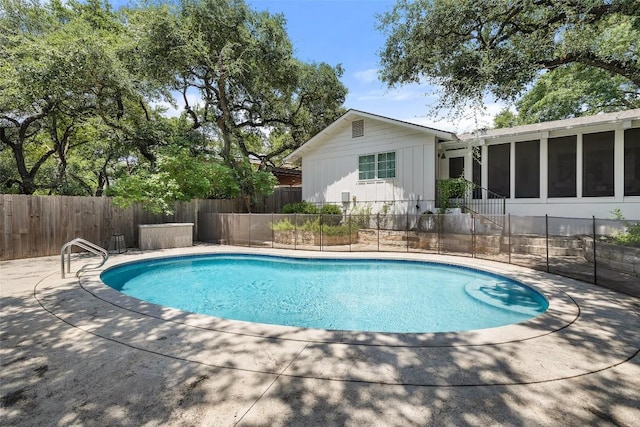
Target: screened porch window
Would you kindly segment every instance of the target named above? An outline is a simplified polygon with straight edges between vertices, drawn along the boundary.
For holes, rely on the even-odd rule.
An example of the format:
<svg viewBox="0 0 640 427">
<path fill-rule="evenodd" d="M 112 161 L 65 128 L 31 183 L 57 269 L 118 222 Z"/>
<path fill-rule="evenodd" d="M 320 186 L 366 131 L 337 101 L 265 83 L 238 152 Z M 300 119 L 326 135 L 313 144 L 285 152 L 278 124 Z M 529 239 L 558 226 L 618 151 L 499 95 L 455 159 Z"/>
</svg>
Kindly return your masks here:
<svg viewBox="0 0 640 427">
<path fill-rule="evenodd" d="M 449 178 L 458 178 L 464 175 L 464 157 L 453 157 L 449 159 Z"/>
<path fill-rule="evenodd" d="M 538 198 L 540 195 L 540 143 L 537 139 L 532 141 L 520 142 L 515 144 L 515 198 Z"/>
<path fill-rule="evenodd" d="M 634 129 L 626 129 L 624 135 L 624 196 L 640 196 L 640 128 L 636 128 Z"/>
<path fill-rule="evenodd" d="M 602 133 L 583 134 L 583 196 L 588 197 L 614 196 L 614 132 L 600 132 Z"/>
<path fill-rule="evenodd" d="M 504 197 L 510 198 L 510 143 L 494 145 L 488 146 L 488 189 L 492 192 Z M 489 195 L 490 198 L 498 196 Z"/>
<path fill-rule="evenodd" d="M 548 141 L 548 197 L 552 198 L 561 197 L 576 197 L 576 178 L 577 136 L 568 136 L 566 137 L 550 138 Z"/>
</svg>

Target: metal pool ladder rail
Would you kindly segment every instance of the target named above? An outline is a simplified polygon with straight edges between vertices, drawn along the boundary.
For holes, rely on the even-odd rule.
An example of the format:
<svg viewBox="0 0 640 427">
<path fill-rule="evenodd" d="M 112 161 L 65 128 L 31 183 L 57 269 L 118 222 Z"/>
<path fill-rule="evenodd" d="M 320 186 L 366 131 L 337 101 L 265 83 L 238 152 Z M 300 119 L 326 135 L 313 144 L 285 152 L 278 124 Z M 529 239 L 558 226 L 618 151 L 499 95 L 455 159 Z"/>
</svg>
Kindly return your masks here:
<svg viewBox="0 0 640 427">
<path fill-rule="evenodd" d="M 89 263 L 82 266 L 76 273 L 76 277 L 78 277 L 81 271 L 86 268 L 91 267 L 97 268 L 103 265 L 107 260 L 109 255 L 107 250 L 91 242 L 81 238 L 76 238 L 63 245 L 61 251 L 61 268 L 62 278 L 65 279 L 65 264 L 64 260 L 65 252 L 67 255 L 67 268 L 66 272 L 70 273 L 71 257 L 72 246 L 77 246 L 86 250 L 94 254 L 102 257 L 102 261 L 98 264 Z"/>
</svg>

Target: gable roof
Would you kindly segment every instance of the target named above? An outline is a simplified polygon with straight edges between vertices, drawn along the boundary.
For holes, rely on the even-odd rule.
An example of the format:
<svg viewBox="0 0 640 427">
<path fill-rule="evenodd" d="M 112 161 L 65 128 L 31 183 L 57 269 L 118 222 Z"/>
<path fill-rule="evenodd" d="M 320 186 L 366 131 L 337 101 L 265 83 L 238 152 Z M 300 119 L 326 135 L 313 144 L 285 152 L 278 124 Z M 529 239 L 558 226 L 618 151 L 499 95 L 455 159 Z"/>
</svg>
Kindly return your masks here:
<svg viewBox="0 0 640 427">
<path fill-rule="evenodd" d="M 352 119 L 366 118 L 391 124 L 397 126 L 403 127 L 434 135 L 439 138 L 449 140 L 458 140 L 457 136 L 453 133 L 403 121 L 382 116 L 354 109 L 350 109 L 324 129 L 310 139 L 300 147 L 287 156 L 284 160 L 288 162 L 293 162 L 301 158 L 305 152 L 307 152 L 312 148 L 322 144 L 333 132 L 346 123 L 350 123 Z"/>
</svg>

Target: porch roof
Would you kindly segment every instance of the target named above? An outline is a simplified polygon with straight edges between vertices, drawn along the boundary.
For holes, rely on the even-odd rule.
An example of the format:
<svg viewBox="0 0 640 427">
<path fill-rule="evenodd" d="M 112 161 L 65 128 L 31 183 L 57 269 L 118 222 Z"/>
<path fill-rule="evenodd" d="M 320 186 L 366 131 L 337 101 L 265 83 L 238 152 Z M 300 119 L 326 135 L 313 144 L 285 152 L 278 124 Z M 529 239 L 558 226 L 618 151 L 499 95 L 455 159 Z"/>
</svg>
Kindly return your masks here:
<svg viewBox="0 0 640 427">
<path fill-rule="evenodd" d="M 471 142 L 475 140 L 487 140 L 520 135 L 547 132 L 605 124 L 636 120 L 640 120 L 640 109 L 630 110 L 600 114 L 561 120 L 552 121 L 526 125 L 516 126 L 508 128 L 490 129 L 481 129 L 476 131 L 457 135 L 460 142 Z"/>
</svg>

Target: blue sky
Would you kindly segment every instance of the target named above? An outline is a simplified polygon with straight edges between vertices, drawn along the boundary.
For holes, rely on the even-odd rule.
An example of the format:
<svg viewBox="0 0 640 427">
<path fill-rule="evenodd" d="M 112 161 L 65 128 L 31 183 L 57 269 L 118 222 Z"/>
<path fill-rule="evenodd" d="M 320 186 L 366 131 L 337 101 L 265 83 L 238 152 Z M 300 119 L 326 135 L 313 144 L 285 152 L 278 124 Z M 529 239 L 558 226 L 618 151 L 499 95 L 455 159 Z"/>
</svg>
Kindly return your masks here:
<svg viewBox="0 0 640 427">
<path fill-rule="evenodd" d="M 342 80 L 349 90 L 345 104 L 345 108 L 352 108 L 397 119 L 459 133 L 473 130 L 478 127 L 491 127 L 492 117 L 500 111 L 502 105 L 487 103 L 485 113 L 478 111 L 469 111 L 454 120 L 447 117 L 446 112 L 438 117 L 433 117 L 432 110 L 436 103 L 437 88 L 426 84 L 412 84 L 390 89 L 378 79 L 379 53 L 385 42 L 385 35 L 376 28 L 377 20 L 376 16 L 392 9 L 396 0 L 245 0 L 251 9 L 283 14 L 287 21 L 287 31 L 294 48 L 295 57 L 306 62 L 325 62 L 333 66 L 340 64 L 345 68 Z M 111 0 L 115 8 L 128 2 L 124 0 Z"/>
<path fill-rule="evenodd" d="M 379 61 L 377 53 L 383 47 L 385 40 L 384 35 L 375 29 L 376 21 L 375 15 L 390 10 L 395 1 L 383 0 L 249 0 L 248 4 L 257 10 L 266 10 L 272 13 L 283 13 L 287 20 L 287 31 L 294 46 L 294 53 L 297 58 L 306 62 L 325 62 L 334 66 L 340 63 L 345 70 L 342 81 L 350 89 L 346 104 L 348 108 L 366 109 L 374 114 L 373 107 L 384 110 L 384 96 L 388 91 L 383 83 L 378 80 L 377 75 Z"/>
<path fill-rule="evenodd" d="M 465 112 L 462 118 L 448 119 L 445 114 L 437 119 L 431 112 L 436 103 L 437 88 L 426 84 L 413 84 L 391 89 L 378 79 L 379 53 L 384 46 L 386 38 L 382 32 L 376 29 L 377 16 L 391 10 L 396 0 L 246 0 L 254 10 L 283 13 L 287 21 L 287 31 L 294 48 L 294 54 L 298 59 L 308 62 L 325 62 L 331 65 L 341 64 L 345 70 L 341 81 L 350 89 L 344 107 L 357 109 L 393 118 L 456 132 L 463 132 L 491 125 L 493 116 L 504 106 L 488 102 L 486 115 L 476 111 Z"/>
</svg>

